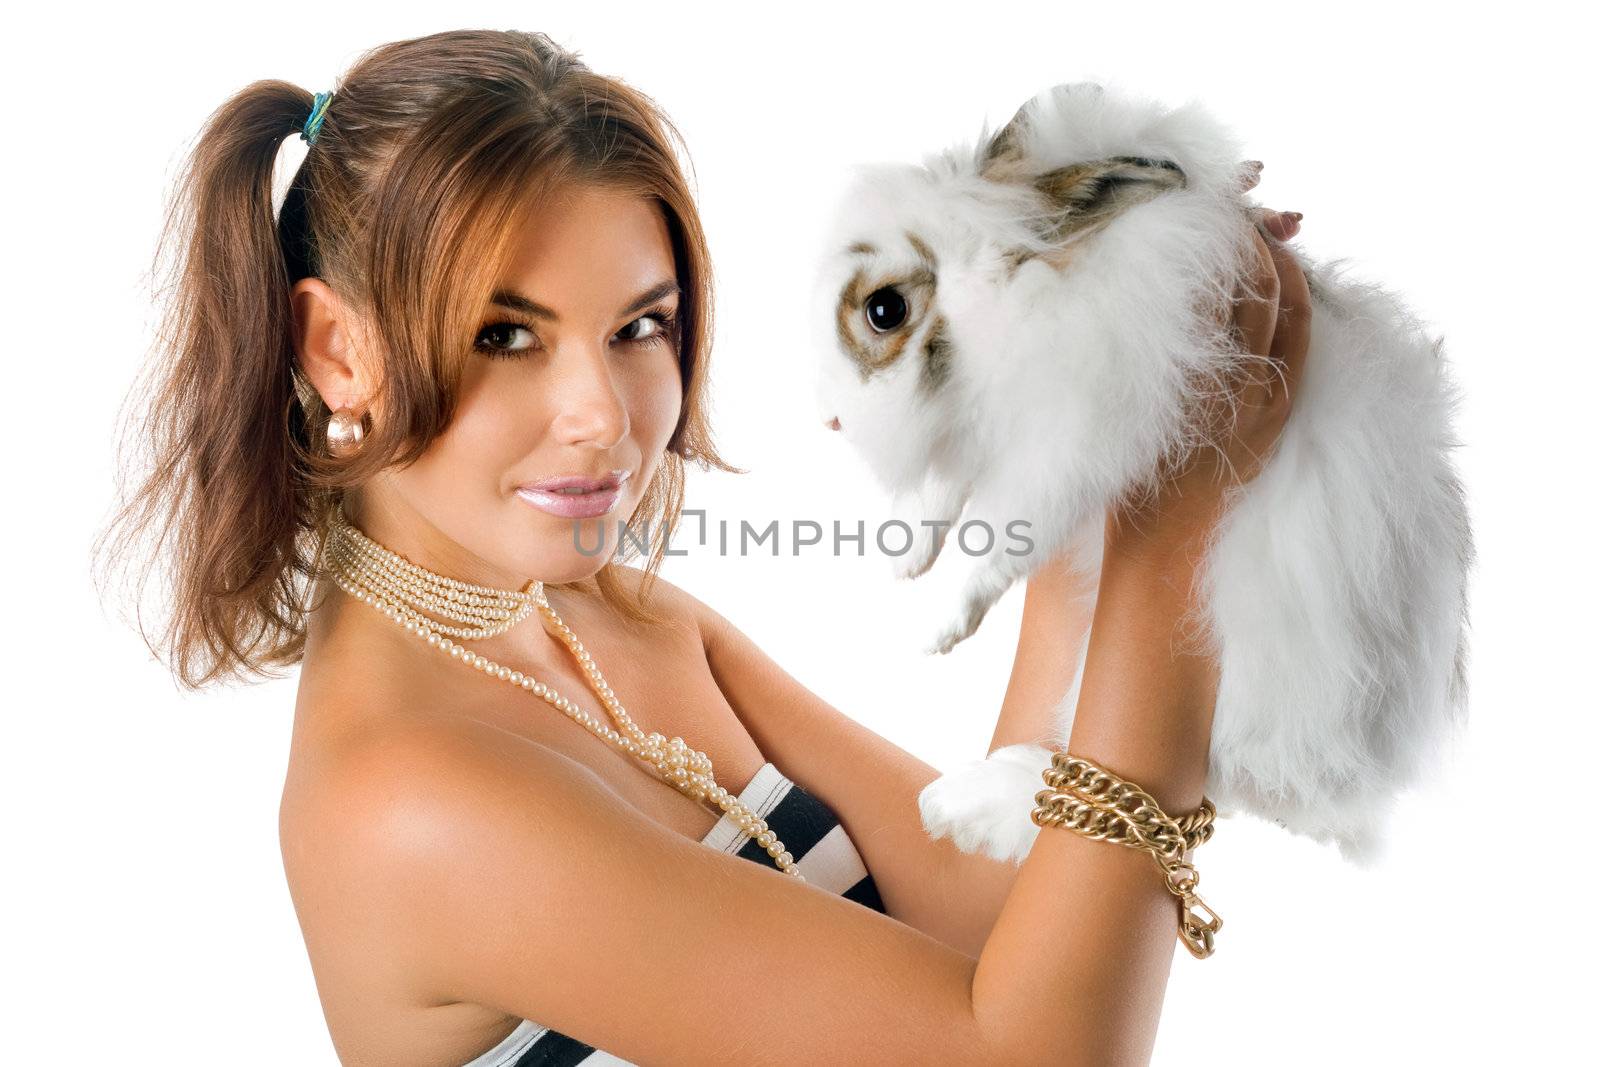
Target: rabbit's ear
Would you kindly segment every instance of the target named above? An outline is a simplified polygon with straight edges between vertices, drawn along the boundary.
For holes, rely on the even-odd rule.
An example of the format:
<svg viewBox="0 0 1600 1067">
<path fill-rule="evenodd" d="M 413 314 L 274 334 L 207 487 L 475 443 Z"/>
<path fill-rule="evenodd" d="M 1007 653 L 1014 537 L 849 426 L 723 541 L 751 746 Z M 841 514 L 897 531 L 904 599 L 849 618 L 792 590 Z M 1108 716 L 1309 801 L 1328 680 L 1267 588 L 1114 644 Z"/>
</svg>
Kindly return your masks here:
<svg viewBox="0 0 1600 1067">
<path fill-rule="evenodd" d="M 979 159 L 979 173 L 981 177 L 998 181 L 1007 180 L 1023 161 L 1026 154 L 1024 145 L 1029 121 L 1030 102 L 1024 104 L 1004 126 L 992 136 L 982 148 Z"/>
<path fill-rule="evenodd" d="M 1023 103 L 1003 127 L 980 144 L 978 155 L 979 176 L 996 181 L 1009 181 L 1021 176 L 1029 153 L 1029 133 L 1039 109 L 1063 105 L 1065 101 L 1094 103 L 1101 100 L 1105 93 L 1104 87 L 1094 81 L 1061 84 L 1037 94 Z"/>
<path fill-rule="evenodd" d="M 1083 232 L 1098 228 L 1132 206 L 1186 185 L 1186 177 L 1181 168 L 1169 160 L 1132 156 L 1117 156 L 1056 168 L 1031 178 L 1033 186 L 1048 197 L 1056 212 L 1047 234 L 1048 239 L 1061 240 L 1081 236 Z"/>
</svg>

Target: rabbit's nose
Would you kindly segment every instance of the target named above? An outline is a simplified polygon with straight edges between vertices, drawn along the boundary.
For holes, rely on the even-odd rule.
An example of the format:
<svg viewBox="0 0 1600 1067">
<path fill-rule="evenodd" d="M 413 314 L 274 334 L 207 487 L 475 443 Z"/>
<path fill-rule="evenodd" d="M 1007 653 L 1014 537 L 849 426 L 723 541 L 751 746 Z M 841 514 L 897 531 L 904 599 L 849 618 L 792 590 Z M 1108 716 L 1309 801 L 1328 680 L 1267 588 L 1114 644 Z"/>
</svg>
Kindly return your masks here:
<svg viewBox="0 0 1600 1067">
<path fill-rule="evenodd" d="M 839 419 L 837 417 L 833 417 L 825 422 L 825 426 L 830 429 L 837 431 L 842 429 Z"/>
</svg>

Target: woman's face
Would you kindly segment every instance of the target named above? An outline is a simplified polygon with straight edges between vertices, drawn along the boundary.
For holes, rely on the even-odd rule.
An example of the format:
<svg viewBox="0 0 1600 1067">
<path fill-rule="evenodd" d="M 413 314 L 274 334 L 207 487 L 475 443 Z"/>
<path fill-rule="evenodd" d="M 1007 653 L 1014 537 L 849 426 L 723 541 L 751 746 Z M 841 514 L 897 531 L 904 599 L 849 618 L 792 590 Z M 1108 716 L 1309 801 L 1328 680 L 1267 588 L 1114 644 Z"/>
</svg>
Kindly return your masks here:
<svg viewBox="0 0 1600 1067">
<path fill-rule="evenodd" d="M 629 518 L 653 477 L 678 418 L 683 397 L 674 319 L 680 299 L 669 232 L 659 206 L 635 193 L 579 185 L 539 205 L 483 319 L 473 354 L 464 368 L 452 423 L 413 465 L 388 470 L 360 493 L 356 520 L 372 537 L 418 562 L 455 576 L 501 587 L 519 587 L 532 577 L 559 584 L 594 574 L 607 562 L 618 544 L 618 527 Z M 601 485 L 589 492 L 557 491 L 564 480 Z"/>
</svg>

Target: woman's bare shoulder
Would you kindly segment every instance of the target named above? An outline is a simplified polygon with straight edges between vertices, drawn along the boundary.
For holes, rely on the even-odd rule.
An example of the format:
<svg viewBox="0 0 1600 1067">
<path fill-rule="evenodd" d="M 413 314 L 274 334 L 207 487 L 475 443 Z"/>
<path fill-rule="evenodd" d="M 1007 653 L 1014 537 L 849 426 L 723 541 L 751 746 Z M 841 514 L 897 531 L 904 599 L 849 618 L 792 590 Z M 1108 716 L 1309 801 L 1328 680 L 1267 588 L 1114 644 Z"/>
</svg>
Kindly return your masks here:
<svg viewBox="0 0 1600 1067">
<path fill-rule="evenodd" d="M 460 829 L 440 822 L 456 815 L 469 820 L 491 802 L 488 791 L 508 787 L 537 803 L 555 782 L 570 776 L 593 777 L 592 787 L 610 789 L 587 765 L 521 731 L 506 730 L 490 716 L 439 714 L 416 703 L 450 698 L 423 662 L 393 661 L 397 674 L 369 678 L 370 685 L 309 685 L 304 677 L 296 733 L 280 811 L 280 831 L 288 864 L 291 852 L 346 871 L 367 865 L 382 852 L 404 848 L 430 833 L 454 838 Z M 703 653 L 700 629 L 707 611 L 698 599 L 673 582 L 624 565 L 615 569 L 620 586 L 631 595 L 644 594 L 646 605 L 683 641 L 682 655 Z M 609 628 L 610 610 L 590 597 L 570 598 L 562 611 L 577 631 L 592 637 Z M 680 641 L 664 642 L 654 633 L 647 650 L 652 676 L 667 672 L 680 654 L 668 651 Z M 346 658 L 358 662 L 375 658 L 376 650 Z M 615 633 L 611 642 L 591 641 L 625 647 L 628 640 Z"/>
<path fill-rule="evenodd" d="M 349 704 L 342 712 L 348 722 L 337 730 L 323 730 L 315 737 L 295 738 L 279 810 L 279 836 L 287 875 L 297 899 L 314 897 L 318 907 L 336 900 L 359 907 L 365 887 L 377 890 L 374 878 L 394 852 L 414 846 L 422 834 L 451 834 L 451 828 L 440 823 L 445 809 L 435 803 L 442 798 L 458 798 L 467 805 L 485 788 L 488 777 L 480 772 L 486 761 L 515 759 L 515 749 L 522 749 L 522 759 L 538 762 L 540 745 L 480 721 L 461 717 L 426 717 L 403 713 L 385 715 Z M 537 789 L 536 777 L 528 777 L 528 788 Z"/>
<path fill-rule="evenodd" d="M 537 771 L 544 761 L 572 762 L 536 740 L 473 716 L 420 714 L 413 709 L 362 707 L 352 700 L 343 711 L 348 725 L 313 742 L 291 756 L 291 778 L 296 778 L 294 791 L 285 790 L 285 811 L 315 831 L 323 847 L 349 846 L 362 849 L 406 838 L 392 833 L 406 821 L 406 809 L 436 795 L 462 798 L 467 804 L 492 780 L 485 768 L 515 765 L 527 772 L 526 785 L 537 789 Z"/>
<path fill-rule="evenodd" d="M 452 700 L 452 693 L 422 657 L 395 656 L 393 647 L 338 647 L 320 649 L 328 661 L 302 674 L 295 734 L 284 795 L 283 820 L 304 823 L 330 845 L 347 826 L 359 838 L 378 820 L 396 818 L 393 812 L 374 810 L 375 806 L 392 807 L 400 798 L 395 784 L 467 797 L 484 787 L 486 762 L 502 769 L 514 763 L 533 776 L 539 761 L 559 761 L 575 774 L 587 769 L 524 731 L 511 732 L 484 715 L 439 714 L 424 704 Z M 637 597 L 643 591 L 646 605 L 688 645 L 699 646 L 700 603 L 683 589 L 660 576 L 647 576 L 637 568 L 622 566 L 614 569 L 622 590 Z M 637 639 L 624 637 L 612 610 L 592 596 L 568 598 L 561 612 L 593 644 L 627 648 Z M 656 662 L 652 670 L 665 670 L 677 641 L 663 642 L 658 631 L 641 654 Z M 378 661 L 386 665 L 352 681 L 348 672 Z M 363 635 L 365 640 L 382 642 L 388 636 L 381 632 Z"/>
</svg>

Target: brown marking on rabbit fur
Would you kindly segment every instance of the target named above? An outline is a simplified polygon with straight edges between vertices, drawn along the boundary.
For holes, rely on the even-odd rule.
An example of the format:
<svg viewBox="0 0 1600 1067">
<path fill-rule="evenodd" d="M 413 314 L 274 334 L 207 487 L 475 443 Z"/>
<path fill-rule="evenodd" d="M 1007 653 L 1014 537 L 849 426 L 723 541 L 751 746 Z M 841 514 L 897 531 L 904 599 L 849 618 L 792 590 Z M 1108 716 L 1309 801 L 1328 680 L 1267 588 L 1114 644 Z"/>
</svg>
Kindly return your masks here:
<svg viewBox="0 0 1600 1067">
<path fill-rule="evenodd" d="M 923 362 L 919 383 L 927 392 L 935 392 L 948 379 L 954 354 L 953 346 L 947 334 L 947 324 L 942 316 L 936 315 L 922 344 Z M 905 238 L 922 262 L 930 279 L 937 278 L 937 257 L 927 242 L 913 232 L 906 231 Z"/>
<path fill-rule="evenodd" d="M 935 392 L 948 380 L 954 355 L 954 347 L 947 334 L 945 319 L 936 315 L 923 345 L 923 372 L 919 383 L 929 392 Z"/>
<path fill-rule="evenodd" d="M 937 258 L 926 242 L 913 232 L 906 231 L 905 238 L 930 272 L 937 271 Z"/>
<path fill-rule="evenodd" d="M 843 351 L 852 359 L 863 382 L 899 360 L 911 336 L 911 311 L 928 300 L 923 296 L 912 296 L 920 291 L 932 291 L 935 275 L 924 269 L 914 270 L 903 280 L 872 278 L 865 267 L 854 273 L 843 288 L 836 310 L 836 332 Z M 902 290 L 908 304 L 908 318 L 905 324 L 885 333 L 876 333 L 866 322 L 863 303 L 876 290 L 890 285 Z"/>
<path fill-rule="evenodd" d="M 1020 266 L 1037 255 L 1033 250 L 1021 247 L 1013 247 L 1005 250 L 1000 254 L 1006 268 L 1006 278 L 1008 282 L 1014 278 Z"/>
</svg>

